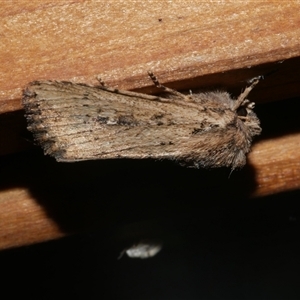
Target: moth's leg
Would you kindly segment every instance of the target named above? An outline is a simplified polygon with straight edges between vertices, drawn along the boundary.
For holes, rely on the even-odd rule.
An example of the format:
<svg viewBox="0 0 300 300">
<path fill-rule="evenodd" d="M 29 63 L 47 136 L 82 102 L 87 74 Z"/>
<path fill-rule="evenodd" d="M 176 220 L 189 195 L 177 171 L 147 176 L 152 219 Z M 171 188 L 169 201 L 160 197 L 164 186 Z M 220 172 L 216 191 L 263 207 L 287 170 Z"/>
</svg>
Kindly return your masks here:
<svg viewBox="0 0 300 300">
<path fill-rule="evenodd" d="M 255 105 L 255 103 L 253 102 L 251 102 L 247 99 L 246 99 L 241 103 L 241 107 L 242 106 L 253 109 Z"/>
<path fill-rule="evenodd" d="M 154 74 L 150 71 L 148 71 L 148 74 L 151 79 L 156 87 L 163 90 L 165 92 L 172 94 L 178 98 L 180 98 L 187 101 L 191 101 L 191 95 L 185 95 L 177 91 L 167 87 L 161 84 L 160 83 Z"/>
<path fill-rule="evenodd" d="M 252 110 L 253 108 L 254 110 L 255 103 L 253 102 L 251 102 L 247 99 L 245 99 L 242 103 L 240 107 L 241 108 L 245 109 L 248 108 Z M 247 116 L 240 115 L 238 114 L 238 118 L 245 121 L 249 120 L 249 117 Z M 238 109 L 237 112 L 238 113 Z"/>
<path fill-rule="evenodd" d="M 258 83 L 262 77 L 263 76 L 259 76 L 252 79 L 251 80 L 251 85 L 247 87 L 246 88 L 239 96 L 234 105 L 233 110 L 236 110 L 241 106 L 245 104 L 246 104 L 246 98 L 250 92 Z"/>
</svg>

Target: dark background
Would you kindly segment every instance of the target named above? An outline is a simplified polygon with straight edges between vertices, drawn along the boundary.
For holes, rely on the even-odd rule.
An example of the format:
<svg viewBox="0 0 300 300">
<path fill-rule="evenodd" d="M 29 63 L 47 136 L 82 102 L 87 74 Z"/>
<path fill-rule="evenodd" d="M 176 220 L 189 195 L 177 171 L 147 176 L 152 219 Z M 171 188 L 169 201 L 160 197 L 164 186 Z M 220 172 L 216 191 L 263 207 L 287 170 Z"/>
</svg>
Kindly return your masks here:
<svg viewBox="0 0 300 300">
<path fill-rule="evenodd" d="M 79 299 L 300 299 L 299 284 L 300 249 L 299 234 L 299 215 L 298 204 L 300 191 L 260 199 L 242 200 L 238 207 L 224 207 L 210 208 L 200 214 L 196 211 L 183 215 L 179 213 L 165 219 L 143 221 L 117 228 L 110 228 L 101 232 L 78 235 L 46 243 L 0 252 L 0 261 L 2 277 L 1 284 L 2 294 L 8 292 L 10 296 L 21 296 L 30 299 L 55 299 L 64 297 Z M 124 246 L 119 238 L 124 230 L 138 228 L 142 231 L 143 227 L 156 229 L 164 243 L 164 249 L 156 256 L 147 260 L 131 259 L 126 256 L 119 260 L 117 258 Z"/>
</svg>

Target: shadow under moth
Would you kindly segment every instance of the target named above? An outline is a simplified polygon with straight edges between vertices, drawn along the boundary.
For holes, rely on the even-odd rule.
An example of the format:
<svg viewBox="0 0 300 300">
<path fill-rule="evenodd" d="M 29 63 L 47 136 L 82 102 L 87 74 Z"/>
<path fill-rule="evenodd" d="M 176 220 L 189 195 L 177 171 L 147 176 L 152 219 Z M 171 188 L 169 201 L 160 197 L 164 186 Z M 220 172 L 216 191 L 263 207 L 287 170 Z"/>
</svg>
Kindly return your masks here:
<svg viewBox="0 0 300 300">
<path fill-rule="evenodd" d="M 259 81 L 260 77 L 255 77 L 237 99 L 232 99 L 228 93 L 218 91 L 185 95 L 161 85 L 152 73 L 148 72 L 150 77 L 156 86 L 162 90 L 164 96 L 155 96 L 111 88 L 106 86 L 102 83 L 96 86 L 55 81 L 39 81 L 31 82 L 23 92 L 23 102 L 28 122 L 28 129 L 32 131 L 35 139 L 44 149 L 44 153 L 54 156 L 57 161 L 70 162 L 85 160 L 127 158 L 140 159 L 144 158 L 165 159 L 171 159 L 191 167 L 200 168 L 229 167 L 233 169 L 243 167 L 246 162 L 246 155 L 250 150 L 253 137 L 260 134 L 261 130 L 259 120 L 253 110 L 254 104 L 245 98 Z"/>
</svg>

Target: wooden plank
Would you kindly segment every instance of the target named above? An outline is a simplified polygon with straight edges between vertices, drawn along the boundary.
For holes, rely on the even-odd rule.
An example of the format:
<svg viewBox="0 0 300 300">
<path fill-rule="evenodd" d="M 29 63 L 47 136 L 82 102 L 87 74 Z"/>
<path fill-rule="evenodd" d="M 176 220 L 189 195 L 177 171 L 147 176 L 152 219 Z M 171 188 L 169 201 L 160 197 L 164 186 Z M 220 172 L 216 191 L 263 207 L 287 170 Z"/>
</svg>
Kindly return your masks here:
<svg viewBox="0 0 300 300">
<path fill-rule="evenodd" d="M 255 166 L 255 179 L 257 183 L 257 186 L 251 197 L 263 196 L 283 192 L 300 188 L 300 133 L 294 133 L 292 134 L 261 141 L 261 142 L 254 145 L 252 151 L 249 155 L 249 164 Z"/>
<path fill-rule="evenodd" d="M 13 188 L 8 190 L 0 191 L 0 205 L 1 209 L 0 224 L 0 249 L 4 249 L 12 247 L 16 247 L 46 241 L 52 239 L 56 239 L 65 235 L 58 226 L 47 214 L 44 208 L 35 201 L 34 197 L 31 196 L 29 191 L 25 188 Z"/>
<path fill-rule="evenodd" d="M 138 89 L 153 85 L 145 74 L 147 70 L 152 69 L 162 82 L 175 82 L 175 87 L 182 89 L 209 86 L 234 86 L 240 89 L 246 80 L 262 72 L 278 69 L 284 69 L 285 59 L 300 56 L 300 1 L 271 2 L 267 1 L 220 2 L 186 1 L 177 0 L 172 2 L 162 1 L 151 2 L 145 1 L 128 2 L 119 0 L 110 2 L 100 1 L 86 1 L 34 2 L 20 1 L 17 7 L 13 2 L 2 3 L 0 10 L 0 23 L 1 33 L 0 56 L 1 71 L 0 86 L 0 113 L 22 109 L 20 101 L 22 88 L 30 81 L 40 79 L 72 80 L 95 84 L 96 75 L 101 74 L 107 84 L 124 89 Z M 279 72 L 280 82 L 291 85 L 290 77 L 285 72 Z M 300 92 L 289 88 L 285 93 L 284 98 L 295 97 Z M 258 70 L 254 67 L 266 63 L 273 64 Z M 229 74 L 221 75 L 229 70 L 240 70 Z M 220 74 L 212 78 L 202 76 L 210 74 Z M 268 81 L 267 87 L 271 88 L 274 82 Z M 277 100 L 277 93 L 273 93 L 272 100 Z"/>
</svg>

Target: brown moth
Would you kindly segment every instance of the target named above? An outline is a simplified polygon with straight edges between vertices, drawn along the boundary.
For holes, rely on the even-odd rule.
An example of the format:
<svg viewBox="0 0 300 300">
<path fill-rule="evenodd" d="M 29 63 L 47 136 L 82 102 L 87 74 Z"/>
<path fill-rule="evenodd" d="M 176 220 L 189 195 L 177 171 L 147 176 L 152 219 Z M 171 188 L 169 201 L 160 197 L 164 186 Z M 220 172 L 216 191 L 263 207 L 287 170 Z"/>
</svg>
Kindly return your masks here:
<svg viewBox="0 0 300 300">
<path fill-rule="evenodd" d="M 245 98 L 259 81 L 260 77 L 254 78 L 251 83 L 240 95 L 236 100 L 231 98 L 228 93 L 219 91 L 186 95 L 161 85 L 150 71 L 149 75 L 156 86 L 162 90 L 166 96 L 161 97 L 126 91 L 119 90 L 102 85 L 96 86 L 55 81 L 39 81 L 31 82 L 23 93 L 23 101 L 29 125 L 28 129 L 33 132 L 35 140 L 43 147 L 44 153 L 54 156 L 57 161 L 70 162 L 85 160 L 127 158 L 140 159 L 144 158 L 165 159 L 175 160 L 191 167 L 229 167 L 233 169 L 243 167 L 246 162 L 246 155 L 250 150 L 253 137 L 260 134 L 261 130 L 259 120 L 253 110 L 254 104 Z"/>
</svg>

